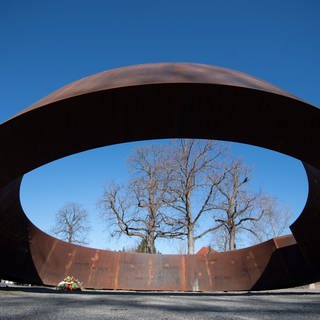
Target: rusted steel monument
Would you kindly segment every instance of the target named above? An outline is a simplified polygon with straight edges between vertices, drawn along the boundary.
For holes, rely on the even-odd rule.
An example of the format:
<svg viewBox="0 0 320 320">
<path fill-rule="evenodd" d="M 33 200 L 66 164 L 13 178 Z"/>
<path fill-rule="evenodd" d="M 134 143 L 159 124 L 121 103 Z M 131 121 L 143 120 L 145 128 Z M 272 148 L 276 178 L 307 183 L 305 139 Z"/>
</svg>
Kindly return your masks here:
<svg viewBox="0 0 320 320">
<path fill-rule="evenodd" d="M 55 285 L 68 273 L 80 279 L 87 288 L 150 290 L 211 291 L 220 290 L 254 290 L 273 289 L 304 284 L 320 280 L 320 158 L 319 154 L 320 120 L 320 110 L 315 107 L 272 85 L 242 73 L 212 66 L 182 63 L 164 63 L 127 67 L 104 72 L 79 80 L 56 91 L 2 124 L 0 128 L 1 157 L 0 162 L 0 250 L 1 254 L 0 277 L 39 284 Z M 216 139 L 246 143 L 278 151 L 303 161 L 309 183 L 309 196 L 303 211 L 291 227 L 292 235 L 283 236 L 248 248 L 222 253 L 213 252 L 205 255 L 151 255 L 135 253 L 124 253 L 100 250 L 69 244 L 47 235 L 30 222 L 21 207 L 19 194 L 20 184 L 24 174 L 51 161 L 79 152 L 94 148 L 123 142 L 174 137 Z"/>
</svg>

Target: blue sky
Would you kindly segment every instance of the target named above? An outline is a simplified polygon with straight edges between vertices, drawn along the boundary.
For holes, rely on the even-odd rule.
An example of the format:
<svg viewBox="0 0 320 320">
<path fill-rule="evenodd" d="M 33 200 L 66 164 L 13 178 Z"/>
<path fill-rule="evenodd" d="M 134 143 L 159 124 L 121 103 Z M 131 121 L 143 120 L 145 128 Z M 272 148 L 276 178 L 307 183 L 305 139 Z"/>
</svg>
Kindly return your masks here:
<svg viewBox="0 0 320 320">
<path fill-rule="evenodd" d="M 70 1 L 21 1 L 0 1 L 0 89 L 0 122 L 4 121 L 26 107 L 62 86 L 85 76 L 116 67 L 153 62 L 193 62 L 221 66 L 245 72 L 269 82 L 315 105 L 320 106 L 320 36 L 320 2 L 316 0 L 248 1 L 243 0 L 219 1 L 172 1 Z M 94 229 L 90 236 L 90 246 L 115 249 L 124 242 L 106 239 L 102 221 L 97 218 L 96 203 L 109 179 L 126 179 L 125 159 L 136 144 L 123 144 L 70 157 L 42 167 L 25 176 L 21 193 L 22 204 L 32 221 L 45 231 L 52 225 L 55 212 L 67 201 L 78 201 L 88 209 Z M 254 186 L 276 196 L 297 215 L 303 207 L 307 193 L 306 178 L 300 162 L 277 153 L 235 144 L 232 150 L 254 168 Z"/>
</svg>

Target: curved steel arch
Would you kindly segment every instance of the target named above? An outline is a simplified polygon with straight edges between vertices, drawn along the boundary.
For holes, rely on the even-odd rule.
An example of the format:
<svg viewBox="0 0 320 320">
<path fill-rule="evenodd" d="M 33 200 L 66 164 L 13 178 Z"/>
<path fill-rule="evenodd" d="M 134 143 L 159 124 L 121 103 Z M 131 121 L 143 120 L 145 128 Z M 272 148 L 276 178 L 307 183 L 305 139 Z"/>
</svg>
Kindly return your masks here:
<svg viewBox="0 0 320 320">
<path fill-rule="evenodd" d="M 1 153 L 0 164 L 0 251 L 3 257 L 0 267 L 0 277 L 55 286 L 65 274 L 72 274 L 83 281 L 85 287 L 110 289 L 207 291 L 222 290 L 259 290 L 294 286 L 320 280 L 320 251 L 316 249 L 320 243 L 318 228 L 320 224 L 320 164 L 318 155 L 320 124 L 320 110 L 311 105 L 272 85 L 239 72 L 212 66 L 183 63 L 163 63 L 127 67 L 104 72 L 74 82 L 53 93 L 2 124 L 0 128 Z M 223 253 L 216 252 L 205 255 L 152 255 L 114 252 L 82 247 L 66 243 L 44 233 L 30 222 L 21 208 L 19 194 L 21 179 L 25 173 L 49 162 L 77 152 L 121 142 L 171 137 L 218 139 L 240 142 L 272 149 L 302 160 L 308 176 L 309 194 L 305 208 L 291 228 L 293 235 L 276 238 L 252 247 Z"/>
</svg>

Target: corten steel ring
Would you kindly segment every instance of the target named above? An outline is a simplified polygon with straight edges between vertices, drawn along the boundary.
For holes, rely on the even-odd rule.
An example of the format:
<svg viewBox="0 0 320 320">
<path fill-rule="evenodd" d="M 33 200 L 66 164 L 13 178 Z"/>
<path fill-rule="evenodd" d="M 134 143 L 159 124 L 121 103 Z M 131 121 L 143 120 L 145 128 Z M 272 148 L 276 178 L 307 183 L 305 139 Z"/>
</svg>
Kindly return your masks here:
<svg viewBox="0 0 320 320">
<path fill-rule="evenodd" d="M 66 275 L 71 274 L 83 281 L 85 287 L 113 289 L 205 291 L 226 290 L 257 290 L 281 288 L 309 283 L 320 279 L 320 185 L 320 159 L 318 155 L 320 130 L 320 110 L 313 106 L 274 86 L 239 72 L 211 66 L 185 63 L 163 63 L 128 67 L 104 72 L 79 80 L 51 94 L 2 124 L 0 128 L 1 157 L 0 162 L 0 250 L 1 254 L 0 277 L 38 284 L 55 285 Z M 216 139 L 240 142 L 272 149 L 299 159 L 303 162 L 309 181 L 309 196 L 304 210 L 291 227 L 293 235 L 276 238 L 248 248 L 222 253 L 215 252 L 205 255 L 154 255 L 105 251 L 69 244 L 47 235 L 30 222 L 21 208 L 19 193 L 21 180 L 24 174 L 51 161 L 82 151 L 123 142 L 174 137 Z"/>
</svg>

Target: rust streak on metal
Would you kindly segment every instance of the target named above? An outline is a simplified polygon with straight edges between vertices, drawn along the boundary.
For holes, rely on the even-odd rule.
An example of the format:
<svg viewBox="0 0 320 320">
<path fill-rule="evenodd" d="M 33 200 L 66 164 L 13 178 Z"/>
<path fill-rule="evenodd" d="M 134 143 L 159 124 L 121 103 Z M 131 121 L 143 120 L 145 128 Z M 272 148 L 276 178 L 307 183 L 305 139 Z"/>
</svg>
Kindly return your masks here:
<svg viewBox="0 0 320 320">
<path fill-rule="evenodd" d="M 208 279 L 209 283 L 209 286 L 212 287 L 213 287 L 212 276 L 209 266 L 208 257 L 208 253 L 205 257 L 205 262 L 207 274 Z"/>
<path fill-rule="evenodd" d="M 148 277 L 147 286 L 148 288 L 151 287 L 152 282 L 153 278 L 153 260 L 151 255 L 149 255 L 148 260 Z"/>
<path fill-rule="evenodd" d="M 120 257 L 121 257 L 119 252 L 118 252 L 114 254 L 114 263 L 115 267 L 114 282 L 113 287 L 115 290 L 119 288 L 119 279 L 120 263 Z"/>
<path fill-rule="evenodd" d="M 94 255 L 91 259 L 91 264 L 89 269 L 89 273 L 88 282 L 92 282 L 91 281 L 92 276 L 95 271 L 96 265 L 99 259 L 99 250 L 96 250 Z"/>
<path fill-rule="evenodd" d="M 68 275 L 71 267 L 74 260 L 74 259 L 76 252 L 76 248 L 74 248 L 71 253 L 68 253 L 68 260 L 65 266 L 65 275 Z"/>
<path fill-rule="evenodd" d="M 53 253 L 54 252 L 58 242 L 58 239 L 54 239 L 52 242 L 52 244 L 50 250 L 47 255 L 45 260 L 42 265 L 39 271 L 41 273 L 45 272 L 44 271 L 44 270 L 50 262 L 50 259 Z"/>
<path fill-rule="evenodd" d="M 181 290 L 185 291 L 186 289 L 186 259 L 185 255 L 181 255 L 180 260 L 180 282 Z"/>
</svg>

